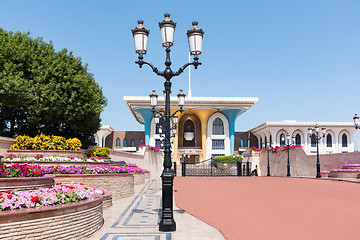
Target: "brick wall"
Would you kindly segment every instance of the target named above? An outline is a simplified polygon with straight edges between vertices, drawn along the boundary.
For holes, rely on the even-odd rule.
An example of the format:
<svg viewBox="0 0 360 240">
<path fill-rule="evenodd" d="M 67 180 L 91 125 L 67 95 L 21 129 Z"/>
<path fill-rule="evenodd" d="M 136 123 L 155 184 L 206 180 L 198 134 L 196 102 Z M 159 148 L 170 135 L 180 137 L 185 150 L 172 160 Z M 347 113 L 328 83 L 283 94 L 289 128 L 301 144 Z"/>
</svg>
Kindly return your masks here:
<svg viewBox="0 0 360 240">
<path fill-rule="evenodd" d="M 19 239 L 44 239 L 48 240 L 55 239 L 86 239 L 102 227 L 103 223 L 103 206 L 101 197 L 91 200 L 85 200 L 82 204 L 81 202 L 72 204 L 74 206 L 82 206 L 72 209 L 76 212 L 71 211 L 71 207 L 62 207 L 67 209 L 63 211 L 58 211 L 62 208 L 58 206 L 50 207 L 44 207 L 42 211 L 37 211 L 34 215 L 43 216 L 55 214 L 58 216 L 45 217 L 26 221 L 24 221 L 9 223 L 4 223 L 0 224 L 0 239 L 6 240 Z M 16 217 L 16 212 L 14 213 L 6 213 L 7 220 L 11 220 L 12 216 L 16 218 L 19 214 Z M 34 217 L 33 214 L 26 213 L 27 217 Z M 29 208 L 28 210 L 20 210 L 24 212 L 28 211 L 31 212 Z M 5 215 L 2 212 L 0 215 Z"/>
<path fill-rule="evenodd" d="M 59 182 L 68 183 L 72 182 L 77 183 L 82 183 L 86 185 L 91 187 L 102 188 L 106 189 L 112 196 L 113 199 L 116 200 L 134 195 L 134 174 L 129 174 L 125 173 L 123 174 L 67 174 L 55 175 L 55 182 Z"/>
</svg>

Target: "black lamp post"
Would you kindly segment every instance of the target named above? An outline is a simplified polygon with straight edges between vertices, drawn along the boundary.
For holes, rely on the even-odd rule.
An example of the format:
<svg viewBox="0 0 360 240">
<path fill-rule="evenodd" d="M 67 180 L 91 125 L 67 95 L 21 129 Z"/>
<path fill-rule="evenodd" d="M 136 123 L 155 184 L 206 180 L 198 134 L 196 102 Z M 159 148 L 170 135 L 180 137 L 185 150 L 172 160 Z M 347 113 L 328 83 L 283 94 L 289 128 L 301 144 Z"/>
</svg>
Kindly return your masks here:
<svg viewBox="0 0 360 240">
<path fill-rule="evenodd" d="M 290 171 L 289 153 L 290 141 L 290 136 L 291 135 L 287 134 L 286 137 L 287 155 L 287 177 L 290 177 L 291 176 Z M 285 142 L 285 136 L 283 135 L 281 140 L 284 142 Z"/>
<path fill-rule="evenodd" d="M 356 131 L 358 129 L 360 129 L 359 122 L 359 115 L 358 117 L 356 113 L 354 117 L 353 118 Z"/>
<path fill-rule="evenodd" d="M 170 14 L 164 14 L 165 18 L 159 25 L 161 32 L 162 40 L 162 44 L 166 52 L 165 71 L 160 71 L 150 63 L 143 60 L 146 53 L 147 43 L 149 32 L 143 25 L 143 21 L 139 19 L 137 28 L 132 30 L 135 46 L 135 51 L 139 54 L 138 59 L 135 63 L 139 65 L 140 69 L 145 64 L 151 67 L 154 73 L 165 78 L 164 86 L 165 88 L 165 112 L 155 109 L 157 101 L 157 95 L 154 90 L 150 97 L 151 105 L 155 116 L 164 119 L 163 123 L 161 127 L 164 132 L 164 161 L 163 166 L 164 168 L 161 176 L 162 180 L 162 213 L 161 220 L 159 224 L 159 230 L 164 232 L 176 230 L 176 224 L 173 215 L 173 185 L 174 173 L 171 169 L 171 133 L 172 129 L 170 126 L 171 117 L 174 120 L 175 115 L 178 111 L 183 112 L 182 108 L 185 100 L 185 95 L 182 91 L 178 94 L 178 98 L 180 109 L 170 115 L 170 109 L 171 79 L 176 76 L 179 76 L 189 65 L 194 65 L 195 69 L 201 64 L 198 57 L 201 53 L 202 47 L 203 30 L 197 27 L 198 22 L 193 22 L 193 27 L 187 31 L 188 40 L 189 44 L 190 54 L 194 56 L 194 61 L 190 63 L 187 63 L 175 72 L 174 73 L 170 67 L 172 63 L 170 59 L 170 48 L 173 44 L 174 40 L 174 33 L 176 25 L 170 18 Z"/>
<path fill-rule="evenodd" d="M 315 136 L 314 136 L 316 141 L 317 153 L 317 160 L 316 167 L 317 171 L 316 178 L 321 178 L 320 170 L 319 153 L 319 149 L 318 144 L 319 140 L 326 136 L 325 135 L 326 128 L 323 127 L 322 129 L 322 133 L 320 135 L 319 132 L 319 127 L 317 123 L 315 126 Z M 310 126 L 308 129 L 308 135 L 312 140 L 312 136 L 313 130 Z"/>
</svg>

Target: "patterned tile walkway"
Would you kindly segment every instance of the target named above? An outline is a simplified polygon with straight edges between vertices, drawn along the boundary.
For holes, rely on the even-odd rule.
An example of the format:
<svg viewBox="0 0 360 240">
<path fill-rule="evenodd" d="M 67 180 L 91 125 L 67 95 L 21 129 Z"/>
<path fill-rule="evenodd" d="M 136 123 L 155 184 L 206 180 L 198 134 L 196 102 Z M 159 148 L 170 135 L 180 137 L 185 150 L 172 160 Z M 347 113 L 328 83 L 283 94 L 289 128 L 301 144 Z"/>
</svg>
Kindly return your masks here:
<svg viewBox="0 0 360 240">
<path fill-rule="evenodd" d="M 135 189 L 136 194 L 134 196 L 116 201 L 112 207 L 104 211 L 104 216 L 105 222 L 103 227 L 95 235 L 90 238 L 92 240 L 164 240 L 176 240 L 174 239 L 189 240 L 193 239 L 200 240 L 220 240 L 224 239 L 220 233 L 215 229 L 188 214 L 184 211 L 176 208 L 174 210 L 174 217 L 177 224 L 177 231 L 167 233 L 158 231 L 158 224 L 160 220 L 161 200 L 161 180 L 153 179 L 148 181 L 145 185 L 139 186 Z"/>
</svg>

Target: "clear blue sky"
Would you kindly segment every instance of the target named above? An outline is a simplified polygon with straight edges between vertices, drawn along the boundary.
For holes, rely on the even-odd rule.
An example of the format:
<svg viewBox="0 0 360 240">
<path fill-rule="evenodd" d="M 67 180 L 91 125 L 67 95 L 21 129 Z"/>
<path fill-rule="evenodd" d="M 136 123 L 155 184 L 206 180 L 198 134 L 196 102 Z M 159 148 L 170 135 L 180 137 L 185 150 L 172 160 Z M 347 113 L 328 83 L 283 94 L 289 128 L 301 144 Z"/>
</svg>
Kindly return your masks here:
<svg viewBox="0 0 360 240">
<path fill-rule="evenodd" d="M 160 69 L 164 68 L 165 53 L 161 45 L 161 37 L 158 22 L 163 20 L 163 13 L 169 12 L 177 25 L 172 53 L 173 66 L 175 70 L 188 60 L 188 49 L 186 31 L 190 28 L 192 20 L 197 20 L 201 28 L 205 31 L 202 55 L 200 59 L 203 64 L 198 70 L 192 71 L 192 88 L 193 96 L 239 97 L 259 97 L 259 102 L 237 119 L 236 131 L 246 131 L 266 121 L 296 120 L 301 121 L 330 121 L 351 122 L 355 113 L 360 113 L 360 0 L 310 0 L 196 1 L 52 1 L 3 1 L 0 6 L 0 28 L 11 31 L 30 31 L 33 37 L 42 36 L 46 42 L 51 40 L 57 50 L 67 48 L 89 65 L 89 71 L 93 73 L 108 100 L 108 105 L 102 115 L 102 124 L 111 126 L 117 130 L 143 130 L 143 126 L 137 123 L 122 99 L 125 96 L 147 96 L 153 88 L 162 93 L 163 79 L 157 76 L 146 66 L 141 70 L 134 62 L 138 58 L 135 53 L 132 35 L 130 30 L 137 26 L 137 19 L 143 19 L 145 27 L 150 29 L 148 52 L 145 59 L 153 63 Z M 173 92 L 188 88 L 187 73 L 173 80 Z"/>
</svg>

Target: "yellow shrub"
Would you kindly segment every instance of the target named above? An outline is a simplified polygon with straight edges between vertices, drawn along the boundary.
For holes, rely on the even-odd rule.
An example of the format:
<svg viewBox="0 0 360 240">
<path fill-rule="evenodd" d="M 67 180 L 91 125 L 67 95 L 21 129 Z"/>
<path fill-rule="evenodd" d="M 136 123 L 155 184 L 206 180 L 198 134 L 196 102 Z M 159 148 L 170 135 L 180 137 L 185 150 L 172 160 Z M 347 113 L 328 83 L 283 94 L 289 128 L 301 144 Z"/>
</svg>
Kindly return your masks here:
<svg viewBox="0 0 360 240">
<path fill-rule="evenodd" d="M 89 149 L 86 154 L 89 157 L 109 157 L 110 153 L 110 149 L 106 147 L 103 148 Z"/>
<path fill-rule="evenodd" d="M 33 138 L 26 135 L 17 136 L 16 140 L 16 144 L 13 144 L 9 149 L 16 150 L 38 149 L 45 150 L 78 150 L 80 149 L 82 145 L 80 140 L 76 138 L 65 139 L 67 138 L 60 136 L 47 136 L 41 133 L 42 134 L 38 135 Z"/>
</svg>

